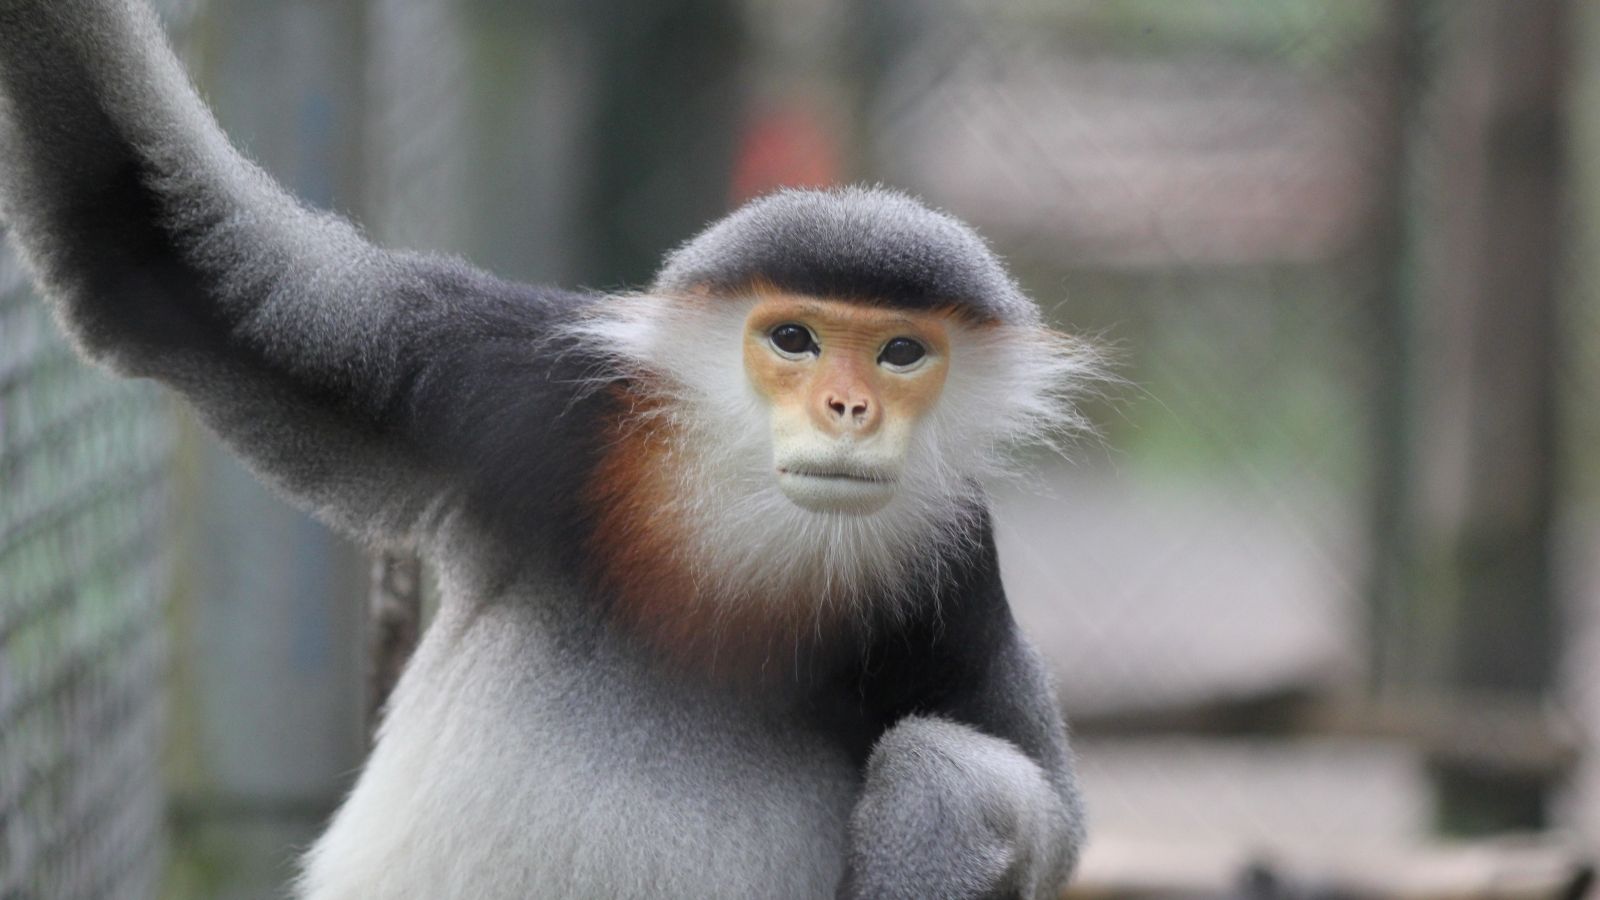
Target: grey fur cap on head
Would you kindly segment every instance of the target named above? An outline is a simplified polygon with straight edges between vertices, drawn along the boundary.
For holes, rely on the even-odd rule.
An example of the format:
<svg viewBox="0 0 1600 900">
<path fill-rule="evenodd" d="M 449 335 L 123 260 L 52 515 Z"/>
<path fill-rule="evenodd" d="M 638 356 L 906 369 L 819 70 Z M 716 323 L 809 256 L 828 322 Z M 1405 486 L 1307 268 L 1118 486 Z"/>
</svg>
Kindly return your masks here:
<svg viewBox="0 0 1600 900">
<path fill-rule="evenodd" d="M 903 193 L 881 188 L 846 187 L 827 190 L 785 190 L 753 200 L 715 223 L 669 255 L 652 287 L 653 292 L 684 293 L 699 290 L 729 292 L 747 289 L 757 278 L 785 291 L 924 310 L 956 305 L 980 320 L 1020 324 L 1038 323 L 1039 313 L 977 233 L 966 224 Z"/>
</svg>

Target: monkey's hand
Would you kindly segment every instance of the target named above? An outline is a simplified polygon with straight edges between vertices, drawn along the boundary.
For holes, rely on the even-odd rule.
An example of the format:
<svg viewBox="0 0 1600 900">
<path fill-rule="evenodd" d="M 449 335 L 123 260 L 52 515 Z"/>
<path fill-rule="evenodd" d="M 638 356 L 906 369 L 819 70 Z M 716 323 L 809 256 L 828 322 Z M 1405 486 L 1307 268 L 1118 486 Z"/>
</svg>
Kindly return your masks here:
<svg viewBox="0 0 1600 900">
<path fill-rule="evenodd" d="M 863 790 L 852 815 L 846 875 L 838 893 L 841 900 L 876 898 L 939 900 L 962 898 L 1032 898 L 1052 895 L 1065 877 L 1070 851 L 1065 846 L 1073 832 L 1070 815 L 1041 767 L 1012 743 L 948 720 L 910 715 L 888 730 L 875 746 L 867 766 Z"/>
</svg>

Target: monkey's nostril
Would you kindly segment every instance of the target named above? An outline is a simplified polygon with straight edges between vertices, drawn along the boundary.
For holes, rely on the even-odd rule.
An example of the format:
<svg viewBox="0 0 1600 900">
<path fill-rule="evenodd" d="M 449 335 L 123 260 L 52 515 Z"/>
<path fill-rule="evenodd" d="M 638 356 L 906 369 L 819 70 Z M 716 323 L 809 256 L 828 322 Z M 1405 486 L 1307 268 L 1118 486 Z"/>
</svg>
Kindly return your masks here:
<svg viewBox="0 0 1600 900">
<path fill-rule="evenodd" d="M 829 420 L 835 424 L 852 427 L 865 425 L 874 415 L 872 400 L 866 398 L 854 399 L 848 395 L 828 394 L 825 398 L 825 406 L 833 418 Z"/>
</svg>

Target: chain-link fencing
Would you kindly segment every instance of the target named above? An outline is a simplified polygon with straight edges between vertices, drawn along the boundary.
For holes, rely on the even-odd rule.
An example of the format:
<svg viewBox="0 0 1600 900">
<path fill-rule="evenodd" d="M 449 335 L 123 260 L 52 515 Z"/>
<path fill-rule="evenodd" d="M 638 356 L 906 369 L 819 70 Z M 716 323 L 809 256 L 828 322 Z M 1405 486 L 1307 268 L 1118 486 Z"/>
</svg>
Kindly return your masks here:
<svg viewBox="0 0 1600 900">
<path fill-rule="evenodd" d="M 79 361 L 28 286 L 13 254 L 0 250 L 0 897 L 15 900 L 50 898 L 154 898 L 163 860 L 161 753 L 164 726 L 169 522 L 169 465 L 173 442 L 169 410 L 151 386 L 114 380 Z"/>
</svg>

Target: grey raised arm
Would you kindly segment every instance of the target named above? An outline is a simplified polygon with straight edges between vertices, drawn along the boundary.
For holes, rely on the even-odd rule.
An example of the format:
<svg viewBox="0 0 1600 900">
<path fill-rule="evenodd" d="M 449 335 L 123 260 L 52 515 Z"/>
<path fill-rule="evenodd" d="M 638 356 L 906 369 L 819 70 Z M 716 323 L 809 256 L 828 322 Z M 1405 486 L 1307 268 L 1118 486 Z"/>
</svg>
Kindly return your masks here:
<svg viewBox="0 0 1600 900">
<path fill-rule="evenodd" d="M 577 300 L 567 295 L 501 282 L 450 259 L 392 252 L 372 246 L 349 222 L 305 208 L 233 148 L 193 89 L 144 0 L 0 0 L 0 215 L 69 331 L 87 354 L 121 373 L 160 379 L 185 394 L 213 428 L 270 480 L 335 524 L 378 541 L 408 538 L 473 491 L 504 451 L 506 430 L 534 439 L 570 398 L 569 380 L 526 353 Z M 508 515 L 537 509 L 534 498 Z"/>
</svg>

